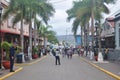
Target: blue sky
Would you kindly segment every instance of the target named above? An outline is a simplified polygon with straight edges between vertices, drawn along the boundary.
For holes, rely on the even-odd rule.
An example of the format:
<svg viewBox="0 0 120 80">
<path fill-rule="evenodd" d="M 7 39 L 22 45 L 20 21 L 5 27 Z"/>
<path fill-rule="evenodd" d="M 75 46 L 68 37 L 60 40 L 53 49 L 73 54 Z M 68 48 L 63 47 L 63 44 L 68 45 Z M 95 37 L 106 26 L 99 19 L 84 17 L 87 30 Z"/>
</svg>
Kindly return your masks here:
<svg viewBox="0 0 120 80">
<path fill-rule="evenodd" d="M 72 6 L 72 1 L 76 1 L 74 0 L 50 0 L 51 4 L 52 2 L 54 7 L 55 7 L 56 11 L 55 15 L 53 17 L 52 16 L 50 21 L 49 24 L 53 26 L 53 30 L 57 32 L 57 35 L 67 35 L 65 34 L 69 35 L 67 34 L 72 34 L 71 30 L 72 24 L 72 20 L 71 22 L 67 22 L 66 17 L 67 19 L 67 15 L 65 11 L 68 9 L 70 9 Z M 113 5 L 111 4 L 107 6 L 110 8 L 111 14 L 107 15 L 105 15 L 105 17 L 109 17 L 114 16 L 112 14 L 118 10 L 120 9 L 120 0 L 119 0 L 115 3 L 118 3 Z M 80 33 L 79 31 L 78 33 Z"/>
</svg>

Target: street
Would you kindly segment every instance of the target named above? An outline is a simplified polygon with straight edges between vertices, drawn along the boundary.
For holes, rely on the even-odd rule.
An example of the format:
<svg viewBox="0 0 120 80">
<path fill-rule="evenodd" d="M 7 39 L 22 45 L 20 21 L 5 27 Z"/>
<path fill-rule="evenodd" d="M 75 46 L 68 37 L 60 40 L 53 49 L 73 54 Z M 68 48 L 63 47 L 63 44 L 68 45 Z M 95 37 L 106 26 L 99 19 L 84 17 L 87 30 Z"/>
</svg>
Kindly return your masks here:
<svg viewBox="0 0 120 80">
<path fill-rule="evenodd" d="M 62 58 L 61 56 L 61 65 L 55 65 L 55 60 L 53 56 L 48 55 L 47 57 L 36 63 L 28 66 L 24 66 L 22 71 L 19 72 L 10 77 L 9 77 L 4 80 L 115 80 L 115 79 L 106 74 L 99 70 L 95 68 L 81 59 L 78 55 L 74 55 L 72 59 L 67 59 L 67 57 Z"/>
</svg>

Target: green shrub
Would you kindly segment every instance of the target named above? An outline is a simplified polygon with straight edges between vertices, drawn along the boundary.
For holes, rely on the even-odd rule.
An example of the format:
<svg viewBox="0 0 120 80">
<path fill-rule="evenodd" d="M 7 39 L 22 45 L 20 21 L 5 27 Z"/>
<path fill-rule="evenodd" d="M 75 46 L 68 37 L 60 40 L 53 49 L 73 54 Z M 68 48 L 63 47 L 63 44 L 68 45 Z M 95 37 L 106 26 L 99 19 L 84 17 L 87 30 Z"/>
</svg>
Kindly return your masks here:
<svg viewBox="0 0 120 80">
<path fill-rule="evenodd" d="M 6 60 L 10 60 L 9 59 L 10 48 L 12 45 L 6 41 L 3 41 L 1 44 L 2 50 L 3 48 L 6 52 Z"/>
<path fill-rule="evenodd" d="M 38 53 L 38 49 L 37 48 L 33 48 L 33 54 L 37 54 Z"/>
</svg>

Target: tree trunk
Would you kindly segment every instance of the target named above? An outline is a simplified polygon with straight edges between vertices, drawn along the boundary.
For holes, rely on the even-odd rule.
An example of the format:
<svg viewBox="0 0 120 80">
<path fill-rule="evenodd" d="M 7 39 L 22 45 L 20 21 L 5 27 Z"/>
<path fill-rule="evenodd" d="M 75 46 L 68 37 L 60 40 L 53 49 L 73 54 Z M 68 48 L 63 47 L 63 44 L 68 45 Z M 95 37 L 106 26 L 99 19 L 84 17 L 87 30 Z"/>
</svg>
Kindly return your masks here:
<svg viewBox="0 0 120 80">
<path fill-rule="evenodd" d="M 24 36 L 23 32 L 24 34 L 23 29 L 23 19 L 21 19 L 21 30 L 20 28 L 21 31 L 20 32 L 21 36 L 20 34 L 21 40 L 21 51 L 24 52 L 24 44 L 23 46 L 24 42 Z"/>
<path fill-rule="evenodd" d="M 30 51 L 32 55 L 32 14 L 31 5 L 30 6 L 30 17 L 29 30 L 29 41 Z M 31 2 L 29 3 L 31 4 Z"/>
<path fill-rule="evenodd" d="M 36 35 L 37 31 L 36 33 L 37 30 L 36 27 L 37 29 L 35 19 L 34 21 L 34 47 L 36 47 L 36 39 L 37 33 Z"/>
<path fill-rule="evenodd" d="M 44 35 L 44 47 L 46 47 L 46 40 Z"/>
<path fill-rule="evenodd" d="M 21 27 L 20 32 L 21 44 L 21 51 L 24 52 L 24 36 L 23 32 L 24 34 L 23 27 L 23 13 L 22 11 L 21 18 Z M 24 7 L 22 6 L 21 6 L 22 8 Z"/>
<path fill-rule="evenodd" d="M 32 52 L 32 21 L 30 21 L 29 28 L 29 43 L 31 54 Z"/>
<path fill-rule="evenodd" d="M 83 46 L 83 30 L 81 26 L 81 46 Z"/>
<path fill-rule="evenodd" d="M 100 21 L 99 19 L 99 23 L 98 30 L 99 28 L 98 33 L 98 42 L 99 48 L 99 52 L 102 52 L 101 43 L 101 34 L 100 36 L 101 32 Z"/>
<path fill-rule="evenodd" d="M 93 11 L 94 4 L 94 0 L 92 0 L 92 6 L 91 11 L 92 9 L 91 18 L 91 23 L 92 35 L 92 49 L 93 51 L 94 43 L 94 9 Z"/>
</svg>

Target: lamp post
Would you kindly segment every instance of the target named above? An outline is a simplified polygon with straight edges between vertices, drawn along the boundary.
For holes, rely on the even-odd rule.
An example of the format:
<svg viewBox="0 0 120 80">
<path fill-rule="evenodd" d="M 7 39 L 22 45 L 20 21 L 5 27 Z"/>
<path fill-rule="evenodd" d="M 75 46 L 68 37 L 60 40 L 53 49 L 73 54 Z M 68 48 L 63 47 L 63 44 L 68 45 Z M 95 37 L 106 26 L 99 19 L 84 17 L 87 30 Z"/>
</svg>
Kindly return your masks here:
<svg viewBox="0 0 120 80">
<path fill-rule="evenodd" d="M 100 26 L 98 22 L 95 23 L 96 33 L 96 47 L 98 58 L 96 59 L 100 62 L 104 61 L 103 60 L 103 58 L 102 53 L 100 49 L 101 49 L 100 36 Z"/>
<path fill-rule="evenodd" d="M 98 53 L 98 35 L 99 37 L 98 32 L 98 23 L 96 21 L 95 25 L 96 33 L 96 37 L 95 41 L 96 39 L 95 43 L 96 47 L 95 45 L 96 49 L 96 53 Z"/>
<path fill-rule="evenodd" d="M 0 2 L 0 31 L 1 29 L 1 22 L 2 24 L 1 20 L 2 12 L 2 7 Z M 1 64 L 2 56 L 2 51 L 0 49 L 0 70 L 2 68 Z M 0 38 L 0 44 L 2 40 L 1 38 Z M 0 32 L 0 37 L 1 37 L 1 30 Z"/>
</svg>

